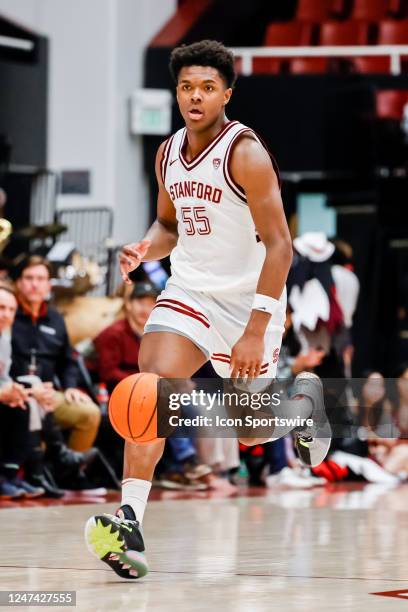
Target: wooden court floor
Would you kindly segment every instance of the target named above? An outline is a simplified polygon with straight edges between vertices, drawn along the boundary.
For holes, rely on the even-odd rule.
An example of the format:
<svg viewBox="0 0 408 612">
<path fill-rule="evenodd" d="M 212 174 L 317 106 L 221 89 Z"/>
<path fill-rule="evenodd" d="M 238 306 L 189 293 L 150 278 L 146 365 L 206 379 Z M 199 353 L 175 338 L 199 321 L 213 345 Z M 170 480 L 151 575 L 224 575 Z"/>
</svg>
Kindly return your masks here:
<svg viewBox="0 0 408 612">
<path fill-rule="evenodd" d="M 97 512 L 112 512 L 117 503 L 12 507 L 0 509 L 0 529 L 1 555 L 0 590 L 77 590 L 77 610 L 93 611 L 106 610 L 185 612 L 212 610 L 246 612 L 278 610 L 309 611 L 408 611 L 408 485 L 392 489 L 377 485 L 353 487 L 337 486 L 303 491 L 269 490 L 258 495 L 229 497 L 205 495 L 190 499 L 182 499 L 170 494 L 150 503 L 145 516 L 144 529 L 151 572 L 141 581 L 123 581 L 89 554 L 83 543 L 83 527 L 88 516 Z"/>
</svg>

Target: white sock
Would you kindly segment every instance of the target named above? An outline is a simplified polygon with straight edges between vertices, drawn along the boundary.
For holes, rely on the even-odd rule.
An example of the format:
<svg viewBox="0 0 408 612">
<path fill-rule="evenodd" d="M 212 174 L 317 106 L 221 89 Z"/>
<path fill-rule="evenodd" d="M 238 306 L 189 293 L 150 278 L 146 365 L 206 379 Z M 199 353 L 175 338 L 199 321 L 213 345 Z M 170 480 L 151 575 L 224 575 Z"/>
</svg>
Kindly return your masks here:
<svg viewBox="0 0 408 612">
<path fill-rule="evenodd" d="M 149 481 L 133 478 L 128 478 L 122 481 L 122 492 L 121 505 L 129 505 L 133 510 L 139 523 L 142 524 L 144 514 L 152 483 Z"/>
</svg>

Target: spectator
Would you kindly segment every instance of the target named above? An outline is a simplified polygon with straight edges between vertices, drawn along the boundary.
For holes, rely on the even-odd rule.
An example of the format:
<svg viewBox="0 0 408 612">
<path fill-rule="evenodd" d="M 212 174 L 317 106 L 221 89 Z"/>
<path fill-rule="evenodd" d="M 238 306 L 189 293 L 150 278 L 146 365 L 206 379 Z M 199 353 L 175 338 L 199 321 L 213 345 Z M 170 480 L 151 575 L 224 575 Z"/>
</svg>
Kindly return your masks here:
<svg viewBox="0 0 408 612">
<path fill-rule="evenodd" d="M 138 372 L 138 357 L 141 339 L 145 324 L 154 306 L 158 291 L 151 283 L 141 282 L 134 285 L 133 289 L 129 296 L 124 299 L 125 318 L 117 321 L 107 327 L 93 341 L 97 355 L 97 371 L 99 379 L 107 384 L 108 391 L 111 392 L 118 382 L 131 374 Z"/>
<path fill-rule="evenodd" d="M 50 264 L 45 258 L 33 255 L 27 258 L 20 268 L 16 282 L 19 304 L 12 332 L 12 343 L 13 359 L 11 373 L 14 378 L 28 373 L 35 374 L 44 382 L 49 383 L 43 393 L 51 394 L 55 405 L 54 414 L 56 421 L 62 428 L 70 431 L 68 443 L 71 449 L 82 452 L 91 448 L 96 437 L 101 417 L 99 409 L 86 394 L 77 389 L 80 375 L 71 348 L 63 318 L 47 301 L 51 291 L 50 274 Z"/>
<path fill-rule="evenodd" d="M 295 256 L 288 278 L 288 302 L 291 307 L 294 329 L 301 346 L 302 353 L 307 353 L 310 348 L 324 351 L 325 356 L 320 365 L 316 367 L 316 373 L 321 377 L 337 378 L 345 375 L 345 357 L 349 366 L 352 356 L 352 349 L 350 345 L 350 335 L 347 330 L 351 323 L 358 292 L 358 280 L 352 272 L 336 265 L 332 268 L 332 256 L 336 248 L 322 232 L 308 232 L 294 239 Z M 346 313 L 341 308 L 345 308 Z"/>
<path fill-rule="evenodd" d="M 371 442 L 371 453 L 384 469 L 392 474 L 396 475 L 405 480 L 408 478 L 408 370 L 408 363 L 403 363 L 397 369 L 395 382 L 396 388 L 396 397 L 392 404 L 393 419 L 396 425 L 395 434 L 394 438 L 381 438 Z"/>
<path fill-rule="evenodd" d="M 307 348 L 305 352 L 301 352 L 301 346 L 297 339 L 293 329 L 292 318 L 292 314 L 290 308 L 288 308 L 285 323 L 285 327 L 279 359 L 277 373 L 277 378 L 283 379 L 289 383 L 294 379 L 297 374 L 304 370 L 313 371 L 315 367 L 320 365 L 325 355 L 325 351 L 314 348 Z"/>
<path fill-rule="evenodd" d="M 401 437 L 408 438 L 408 363 L 403 363 L 397 368 L 396 377 L 397 396 L 393 410 L 395 417 L 396 424 L 400 432 Z"/>
<path fill-rule="evenodd" d="M 22 497 L 27 497 L 31 498 L 40 496 L 45 492 L 43 488 L 32 486 L 18 476 L 18 471 L 29 454 L 29 412 L 26 402 L 30 393 L 23 386 L 12 381 L 9 374 L 11 362 L 11 347 L 10 328 L 14 320 L 17 308 L 17 301 L 13 291 L 7 287 L 0 285 L 0 499 L 12 499 Z"/>
<path fill-rule="evenodd" d="M 205 490 L 210 487 L 212 470 L 208 465 L 199 462 L 196 449 L 191 439 L 187 437 L 174 437 L 170 436 L 166 442 L 166 449 L 156 476 L 158 476 L 155 484 L 161 488 L 170 489 L 199 490 Z"/>
<path fill-rule="evenodd" d="M 352 336 L 353 317 L 356 310 L 360 291 L 360 283 L 354 271 L 353 260 L 353 251 L 351 246 L 342 240 L 334 238 L 335 250 L 331 260 L 332 266 L 331 270 L 336 288 L 336 295 L 344 317 L 344 326 L 341 333 L 336 338 L 336 349 L 339 354 L 342 354 L 346 377 L 351 378 L 351 368 L 354 351 Z"/>
<path fill-rule="evenodd" d="M 360 427 L 360 438 L 371 440 L 378 438 L 392 435 L 395 430 L 393 423 L 391 403 L 387 396 L 386 389 L 385 380 L 381 373 L 376 371 L 366 372 L 366 380 L 362 388 L 358 404 L 359 408 L 358 423 Z"/>
</svg>

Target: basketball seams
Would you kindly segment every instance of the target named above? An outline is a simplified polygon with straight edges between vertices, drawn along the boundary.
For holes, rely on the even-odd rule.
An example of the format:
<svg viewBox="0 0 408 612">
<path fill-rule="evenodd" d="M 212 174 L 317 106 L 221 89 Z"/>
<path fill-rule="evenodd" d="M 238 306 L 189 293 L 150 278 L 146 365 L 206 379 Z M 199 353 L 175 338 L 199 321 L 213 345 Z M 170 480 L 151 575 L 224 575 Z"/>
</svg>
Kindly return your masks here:
<svg viewBox="0 0 408 612">
<path fill-rule="evenodd" d="M 156 400 L 156 404 L 149 420 L 143 432 L 138 436 L 139 438 L 143 436 L 149 428 L 152 421 L 152 420 L 157 413 L 157 402 Z M 151 441 L 156 440 L 153 437 Z"/>
<path fill-rule="evenodd" d="M 147 374 L 151 373 L 141 373 L 139 377 L 133 387 L 129 397 L 128 403 L 127 416 L 128 426 L 129 432 L 133 441 L 138 441 L 138 439 L 142 438 L 148 430 L 157 411 L 157 400 L 151 415 L 147 424 L 144 430 L 136 436 L 133 435 L 130 416 L 131 416 L 132 398 L 137 385 Z M 151 440 L 140 442 L 143 443 L 149 442 L 155 440 L 155 436 Z"/>
<path fill-rule="evenodd" d="M 141 374 L 137 379 L 132 388 L 131 392 L 129 396 L 127 410 L 127 416 L 128 428 L 130 435 L 133 440 L 135 440 L 135 437 L 133 436 L 131 424 L 130 419 L 130 414 L 131 402 L 133 395 L 134 392 L 138 384 L 144 377 L 146 373 L 141 373 Z"/>
</svg>

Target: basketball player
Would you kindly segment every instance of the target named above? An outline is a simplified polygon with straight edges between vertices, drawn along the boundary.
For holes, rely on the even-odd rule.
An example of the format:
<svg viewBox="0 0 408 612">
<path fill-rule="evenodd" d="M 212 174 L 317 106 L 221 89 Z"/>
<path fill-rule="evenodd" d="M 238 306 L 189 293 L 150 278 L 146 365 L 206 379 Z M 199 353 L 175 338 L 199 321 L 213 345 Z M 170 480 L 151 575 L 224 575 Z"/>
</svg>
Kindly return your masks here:
<svg viewBox="0 0 408 612">
<path fill-rule="evenodd" d="M 277 167 L 257 135 L 249 128 L 236 121 L 228 121 L 225 111 L 231 97 L 235 80 L 233 55 L 222 44 L 209 40 L 173 49 L 169 67 L 176 83 L 177 101 L 186 126 L 159 146 L 156 159 L 156 172 L 159 189 L 156 220 L 141 242 L 124 247 L 120 257 L 123 280 L 130 283 L 129 274 L 142 262 L 171 256 L 172 274 L 147 322 L 139 356 L 140 372 L 153 372 L 165 378 L 190 378 L 209 358 L 219 376 L 226 378 L 242 377 L 271 379 L 275 377 L 286 311 L 285 283 L 292 259 L 292 245 L 282 205 Z M 151 444 L 126 444 L 121 506 L 115 515 L 99 515 L 89 519 L 85 530 L 88 548 L 123 578 L 138 578 L 147 572 L 143 540 L 140 529 L 155 467 L 163 452 L 164 439 Z M 326 423 L 320 379 L 304 372 L 295 381 L 296 395 L 302 394 L 306 417 L 311 416 L 317 424 L 314 429 L 296 433 L 296 443 L 301 459 L 310 466 L 320 463 L 327 454 L 331 433 L 322 441 L 321 430 Z M 252 444 L 260 441 L 252 438 L 242 442 Z"/>
</svg>

